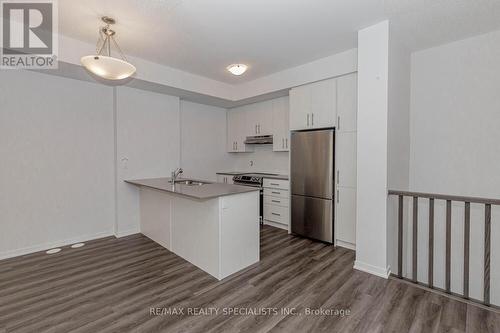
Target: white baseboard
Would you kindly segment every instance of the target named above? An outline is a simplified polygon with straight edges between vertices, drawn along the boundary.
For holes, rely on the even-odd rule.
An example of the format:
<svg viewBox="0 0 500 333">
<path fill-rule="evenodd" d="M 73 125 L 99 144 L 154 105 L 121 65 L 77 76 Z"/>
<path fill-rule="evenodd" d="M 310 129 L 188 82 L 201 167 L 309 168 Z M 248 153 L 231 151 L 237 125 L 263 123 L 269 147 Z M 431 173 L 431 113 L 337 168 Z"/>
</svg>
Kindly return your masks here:
<svg viewBox="0 0 500 333">
<path fill-rule="evenodd" d="M 0 260 L 16 257 L 50 249 L 58 247 L 62 247 L 78 243 L 106 237 L 113 236 L 113 232 L 111 231 L 97 233 L 85 235 L 64 240 L 54 241 L 28 247 L 12 250 L 0 252 Z"/>
<path fill-rule="evenodd" d="M 140 233 L 140 228 L 138 227 L 134 227 L 136 228 L 132 228 L 124 230 L 116 231 L 114 235 L 116 238 L 120 238 L 135 234 Z"/>
<path fill-rule="evenodd" d="M 336 246 L 342 247 L 345 248 L 356 251 L 356 245 L 352 243 L 343 241 L 338 239 L 336 241 Z"/>
<path fill-rule="evenodd" d="M 384 268 L 364 263 L 357 260 L 356 260 L 354 264 L 354 269 L 368 273 L 374 275 L 387 279 L 390 276 L 391 270 L 389 265 L 387 268 Z"/>
<path fill-rule="evenodd" d="M 266 220 L 264 220 L 264 225 L 268 225 L 288 231 L 289 229 L 288 225 L 283 224 L 270 221 Z"/>
</svg>

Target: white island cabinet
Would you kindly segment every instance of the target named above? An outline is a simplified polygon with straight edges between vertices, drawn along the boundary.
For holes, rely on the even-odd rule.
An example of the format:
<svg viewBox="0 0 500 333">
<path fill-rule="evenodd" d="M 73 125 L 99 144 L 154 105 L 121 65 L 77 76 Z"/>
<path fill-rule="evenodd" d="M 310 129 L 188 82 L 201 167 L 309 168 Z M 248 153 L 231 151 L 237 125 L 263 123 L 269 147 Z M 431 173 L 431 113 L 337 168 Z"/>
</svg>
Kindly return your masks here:
<svg viewBox="0 0 500 333">
<path fill-rule="evenodd" d="M 174 189 L 167 178 L 126 181 L 140 187 L 140 207 L 141 233 L 181 257 L 220 280 L 259 261 L 259 191 L 250 187 L 217 183 L 206 183 L 202 185 L 196 185 L 176 184 Z"/>
</svg>

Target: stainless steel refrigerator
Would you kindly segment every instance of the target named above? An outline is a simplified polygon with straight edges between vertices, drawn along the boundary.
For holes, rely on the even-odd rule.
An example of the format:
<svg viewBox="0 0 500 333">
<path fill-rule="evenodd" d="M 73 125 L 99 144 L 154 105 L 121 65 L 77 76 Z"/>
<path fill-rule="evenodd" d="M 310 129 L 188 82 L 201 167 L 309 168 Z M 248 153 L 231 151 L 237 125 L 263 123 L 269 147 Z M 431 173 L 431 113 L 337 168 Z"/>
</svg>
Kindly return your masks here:
<svg viewBox="0 0 500 333">
<path fill-rule="evenodd" d="M 334 143 L 335 137 L 333 128 L 325 130 L 301 131 L 291 133 L 290 158 L 291 200 L 291 231 L 296 234 L 326 242 L 333 243 L 334 225 L 333 221 L 334 203 Z"/>
</svg>

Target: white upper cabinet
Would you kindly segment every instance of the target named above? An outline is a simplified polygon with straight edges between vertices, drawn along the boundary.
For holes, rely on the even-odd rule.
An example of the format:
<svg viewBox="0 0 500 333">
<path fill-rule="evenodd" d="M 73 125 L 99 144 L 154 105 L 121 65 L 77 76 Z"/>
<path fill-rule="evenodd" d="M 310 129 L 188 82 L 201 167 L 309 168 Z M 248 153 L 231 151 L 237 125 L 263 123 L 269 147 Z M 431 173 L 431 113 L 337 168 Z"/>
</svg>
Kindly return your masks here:
<svg viewBox="0 0 500 333">
<path fill-rule="evenodd" d="M 238 123 L 237 119 L 236 110 L 231 110 L 227 112 L 227 127 L 226 138 L 227 146 L 226 148 L 227 152 L 236 152 L 237 132 Z"/>
<path fill-rule="evenodd" d="M 310 124 L 311 102 L 311 85 L 305 85 L 291 89 L 289 94 L 290 112 L 289 116 L 290 122 L 290 130 L 300 130 L 309 128 Z"/>
<path fill-rule="evenodd" d="M 248 152 L 253 150 L 250 146 L 244 144 L 247 134 L 247 126 L 248 126 L 246 105 L 243 107 L 235 108 L 228 111 L 227 116 L 227 152 Z"/>
<path fill-rule="evenodd" d="M 283 142 L 282 146 L 273 147 L 275 151 L 288 151 L 289 142 L 288 135 L 288 97 L 283 97 L 277 99 L 255 103 L 235 108 L 228 110 L 227 123 L 227 152 L 249 152 L 253 151 L 253 145 L 245 145 L 244 142 L 248 136 L 252 136 L 273 135 L 276 144 Z"/>
<path fill-rule="evenodd" d="M 334 127 L 336 123 L 337 109 L 337 95 L 336 86 L 337 84 L 336 79 L 330 79 L 313 83 L 311 87 L 311 128 L 323 128 Z"/>
<path fill-rule="evenodd" d="M 290 90 L 290 129 L 295 130 L 312 129 L 334 127 L 336 123 L 337 113 L 337 94 L 336 79 L 329 79 L 297 87 Z"/>
<path fill-rule="evenodd" d="M 272 111 L 273 107 L 272 100 L 251 104 L 247 106 L 248 116 L 248 124 L 249 126 L 248 135 L 252 136 L 269 135 L 273 135 Z"/>
<path fill-rule="evenodd" d="M 337 132 L 351 132 L 357 130 L 357 74 L 353 73 L 339 78 L 337 80 Z"/>
<path fill-rule="evenodd" d="M 273 151 L 289 151 L 289 97 L 283 97 L 272 100 L 272 113 L 273 135 Z"/>
</svg>

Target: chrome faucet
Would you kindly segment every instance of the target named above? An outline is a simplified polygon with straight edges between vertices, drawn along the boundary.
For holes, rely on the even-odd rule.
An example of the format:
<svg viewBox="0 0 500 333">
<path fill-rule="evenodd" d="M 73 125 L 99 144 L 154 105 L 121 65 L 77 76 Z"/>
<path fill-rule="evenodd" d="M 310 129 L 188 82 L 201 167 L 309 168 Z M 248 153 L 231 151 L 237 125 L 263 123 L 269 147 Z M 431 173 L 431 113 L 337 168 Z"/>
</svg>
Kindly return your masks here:
<svg viewBox="0 0 500 333">
<path fill-rule="evenodd" d="M 171 183 L 175 184 L 175 182 L 178 176 L 182 173 L 183 173 L 183 169 L 182 168 L 178 168 L 173 171 L 172 170 L 171 177 Z"/>
</svg>

